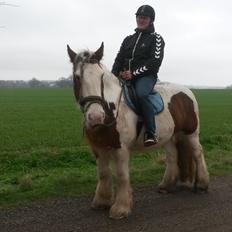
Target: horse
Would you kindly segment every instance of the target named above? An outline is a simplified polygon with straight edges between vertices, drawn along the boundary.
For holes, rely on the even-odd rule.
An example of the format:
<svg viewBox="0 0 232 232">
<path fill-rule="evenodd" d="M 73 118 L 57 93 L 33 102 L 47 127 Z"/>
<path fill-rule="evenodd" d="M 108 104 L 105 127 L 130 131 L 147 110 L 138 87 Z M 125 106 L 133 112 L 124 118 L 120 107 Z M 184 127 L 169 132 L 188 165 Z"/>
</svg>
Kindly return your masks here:
<svg viewBox="0 0 232 232">
<path fill-rule="evenodd" d="M 100 47 L 94 52 L 87 50 L 76 53 L 67 44 L 67 51 L 73 67 L 73 83 L 74 95 L 81 108 L 84 115 L 84 129 L 87 140 L 96 159 L 98 177 L 98 181 L 91 207 L 95 209 L 100 208 L 110 208 L 109 216 L 114 219 L 120 219 L 128 216 L 131 212 L 133 203 L 129 172 L 129 164 L 130 154 L 134 151 L 138 150 L 164 148 L 166 155 L 165 159 L 166 167 L 164 175 L 161 182 L 158 186 L 159 192 L 164 193 L 171 192 L 178 183 L 185 183 L 195 190 L 207 191 L 209 183 L 209 177 L 202 147 L 199 140 L 199 112 L 197 102 L 191 90 L 183 86 L 172 83 L 160 82 L 155 85 L 155 90 L 159 92 L 163 99 L 164 105 L 164 110 L 155 117 L 159 139 L 158 143 L 148 148 L 144 147 L 143 140 L 144 126 L 138 135 L 136 129 L 139 118 L 135 112 L 129 108 L 122 93 L 122 88 L 118 78 L 111 73 L 101 61 L 103 56 L 104 48 L 103 42 Z M 117 183 L 115 193 L 113 188 L 112 171 L 110 167 L 111 160 L 114 163 Z"/>
</svg>

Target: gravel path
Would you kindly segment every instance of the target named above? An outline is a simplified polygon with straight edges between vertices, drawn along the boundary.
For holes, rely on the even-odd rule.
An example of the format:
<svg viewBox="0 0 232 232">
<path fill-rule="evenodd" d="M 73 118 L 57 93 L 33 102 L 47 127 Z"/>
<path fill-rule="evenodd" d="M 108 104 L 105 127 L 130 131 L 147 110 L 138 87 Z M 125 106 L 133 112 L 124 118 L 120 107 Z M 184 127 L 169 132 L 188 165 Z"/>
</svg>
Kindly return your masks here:
<svg viewBox="0 0 232 232">
<path fill-rule="evenodd" d="M 0 232 L 61 232 L 77 232 L 81 231 L 88 232 L 96 231 L 123 232 L 129 231 L 134 232 L 157 232 L 161 231 L 164 232 L 168 231 L 173 232 L 186 232 L 190 231 L 199 232 L 232 232 L 232 176 L 226 177 L 216 177 L 211 180 L 210 188 L 208 194 L 195 194 L 186 190 L 179 190 L 172 194 L 162 195 L 157 192 L 157 186 L 153 186 L 134 191 L 134 207 L 132 215 L 126 219 L 116 221 L 108 218 L 108 210 L 90 210 L 91 197 L 72 199 L 62 199 L 48 200 L 44 202 L 36 202 L 26 206 L 11 210 L 0 210 Z"/>
</svg>

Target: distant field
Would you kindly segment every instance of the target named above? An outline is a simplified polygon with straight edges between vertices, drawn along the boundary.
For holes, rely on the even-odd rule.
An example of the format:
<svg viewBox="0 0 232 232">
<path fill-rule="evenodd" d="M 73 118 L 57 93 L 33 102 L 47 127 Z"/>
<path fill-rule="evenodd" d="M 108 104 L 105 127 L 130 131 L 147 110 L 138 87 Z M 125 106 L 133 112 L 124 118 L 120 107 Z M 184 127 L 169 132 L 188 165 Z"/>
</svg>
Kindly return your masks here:
<svg viewBox="0 0 232 232">
<path fill-rule="evenodd" d="M 82 116 L 74 100 L 72 89 L 0 89 L 0 205 L 7 205 L 34 199 L 40 199 L 49 197 L 68 196 L 76 196 L 88 193 L 93 193 L 96 182 L 95 165 L 95 161 L 89 149 L 85 144 L 82 134 Z M 200 107 L 201 129 L 201 141 L 204 148 L 208 166 L 211 175 L 223 175 L 232 173 L 232 90 L 194 90 Z M 161 161 L 163 154 L 162 150 L 152 153 L 147 153 L 142 155 L 135 155 L 132 160 L 131 167 L 132 182 L 134 186 L 146 185 L 152 183 L 157 183 L 164 171 L 164 165 Z"/>
<path fill-rule="evenodd" d="M 38 89 L 0 89 L 0 108 L 1 112 L 0 119 L 0 137 L 1 139 L 0 143 L 1 151 L 25 151 L 50 148 L 62 148 L 81 145 L 82 137 L 82 126 L 80 122 L 81 115 L 78 113 L 73 96 L 72 89 Z"/>
</svg>

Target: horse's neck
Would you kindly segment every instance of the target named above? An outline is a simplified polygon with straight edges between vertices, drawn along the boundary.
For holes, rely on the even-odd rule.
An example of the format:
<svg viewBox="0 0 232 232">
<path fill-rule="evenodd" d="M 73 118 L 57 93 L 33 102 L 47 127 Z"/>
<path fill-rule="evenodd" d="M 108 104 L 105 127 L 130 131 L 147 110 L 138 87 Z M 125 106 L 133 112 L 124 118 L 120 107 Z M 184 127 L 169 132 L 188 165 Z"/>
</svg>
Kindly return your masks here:
<svg viewBox="0 0 232 232">
<path fill-rule="evenodd" d="M 121 91 L 121 87 L 118 80 L 114 74 L 113 74 L 106 69 L 105 68 L 104 81 L 104 93 L 107 100 L 110 101 L 116 102 L 118 99 Z"/>
</svg>

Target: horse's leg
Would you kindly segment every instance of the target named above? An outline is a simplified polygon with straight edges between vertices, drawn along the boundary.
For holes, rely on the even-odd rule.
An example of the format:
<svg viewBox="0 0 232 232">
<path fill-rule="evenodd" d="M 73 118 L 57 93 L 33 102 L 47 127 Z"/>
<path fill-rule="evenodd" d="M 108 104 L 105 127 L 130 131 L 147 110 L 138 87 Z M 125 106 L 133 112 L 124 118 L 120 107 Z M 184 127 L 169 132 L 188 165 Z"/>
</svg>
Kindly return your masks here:
<svg viewBox="0 0 232 232">
<path fill-rule="evenodd" d="M 115 219 L 119 219 L 125 217 L 126 217 L 131 213 L 132 203 L 132 190 L 130 185 L 129 170 L 129 152 L 127 148 L 124 147 L 120 149 L 114 155 L 115 160 L 115 164 L 117 179 L 117 188 L 115 197 L 115 201 L 110 210 L 110 217 Z"/>
<path fill-rule="evenodd" d="M 189 144 L 192 149 L 193 156 L 196 163 L 196 173 L 195 186 L 196 190 L 205 190 L 205 192 L 208 188 L 209 182 L 209 175 L 205 161 L 202 147 L 199 141 L 199 137 L 197 133 L 197 135 L 193 134 L 194 135 L 189 135 L 187 139 Z"/>
<path fill-rule="evenodd" d="M 98 182 L 94 198 L 92 204 L 92 208 L 104 208 L 109 207 L 112 205 L 113 201 L 113 192 L 112 179 L 112 175 L 111 170 L 109 166 L 110 160 L 110 154 L 104 153 L 96 153 L 95 151 L 97 165 L 98 175 Z"/>
<path fill-rule="evenodd" d="M 179 170 L 177 162 L 178 162 L 178 152 L 176 147 L 173 141 L 170 140 L 165 146 L 166 154 L 166 169 L 162 180 L 158 187 L 158 191 L 161 193 L 166 193 L 172 191 L 178 179 L 179 174 Z"/>
</svg>

